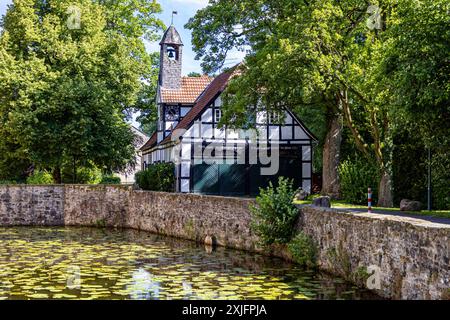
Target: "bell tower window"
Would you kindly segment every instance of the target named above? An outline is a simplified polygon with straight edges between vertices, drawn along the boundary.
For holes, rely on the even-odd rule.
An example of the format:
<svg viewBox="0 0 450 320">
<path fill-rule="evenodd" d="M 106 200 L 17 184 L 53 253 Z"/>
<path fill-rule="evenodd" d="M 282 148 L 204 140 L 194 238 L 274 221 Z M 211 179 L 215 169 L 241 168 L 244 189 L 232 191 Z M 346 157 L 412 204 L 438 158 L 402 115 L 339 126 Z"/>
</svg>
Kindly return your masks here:
<svg viewBox="0 0 450 320">
<path fill-rule="evenodd" d="M 177 61 L 178 59 L 178 53 L 176 49 L 172 46 L 168 46 L 166 50 L 167 50 L 167 55 L 169 60 L 173 61 Z"/>
</svg>

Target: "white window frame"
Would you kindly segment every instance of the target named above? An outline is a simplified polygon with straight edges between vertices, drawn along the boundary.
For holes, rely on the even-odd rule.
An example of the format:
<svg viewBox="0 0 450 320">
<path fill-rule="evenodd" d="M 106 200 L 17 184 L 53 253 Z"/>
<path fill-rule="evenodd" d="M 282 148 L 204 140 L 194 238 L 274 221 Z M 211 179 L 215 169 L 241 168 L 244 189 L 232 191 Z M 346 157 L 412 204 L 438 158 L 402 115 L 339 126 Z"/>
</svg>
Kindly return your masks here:
<svg viewBox="0 0 450 320">
<path fill-rule="evenodd" d="M 218 108 L 214 109 L 214 120 L 216 124 L 219 123 L 222 117 L 222 110 Z"/>
<path fill-rule="evenodd" d="M 268 124 L 280 124 L 281 121 L 279 120 L 281 119 L 279 114 L 275 112 L 268 112 Z"/>
</svg>

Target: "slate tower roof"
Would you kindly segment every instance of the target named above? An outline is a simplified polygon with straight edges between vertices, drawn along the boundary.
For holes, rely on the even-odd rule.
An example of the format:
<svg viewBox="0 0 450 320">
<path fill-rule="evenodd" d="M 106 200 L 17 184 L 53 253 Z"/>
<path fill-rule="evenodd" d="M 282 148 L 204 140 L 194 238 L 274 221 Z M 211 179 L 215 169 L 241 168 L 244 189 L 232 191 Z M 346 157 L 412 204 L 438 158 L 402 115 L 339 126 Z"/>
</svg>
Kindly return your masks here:
<svg viewBox="0 0 450 320">
<path fill-rule="evenodd" d="M 165 32 L 160 43 L 160 45 L 166 44 L 171 45 L 183 45 L 181 38 L 178 32 L 174 26 L 172 24 Z"/>
</svg>

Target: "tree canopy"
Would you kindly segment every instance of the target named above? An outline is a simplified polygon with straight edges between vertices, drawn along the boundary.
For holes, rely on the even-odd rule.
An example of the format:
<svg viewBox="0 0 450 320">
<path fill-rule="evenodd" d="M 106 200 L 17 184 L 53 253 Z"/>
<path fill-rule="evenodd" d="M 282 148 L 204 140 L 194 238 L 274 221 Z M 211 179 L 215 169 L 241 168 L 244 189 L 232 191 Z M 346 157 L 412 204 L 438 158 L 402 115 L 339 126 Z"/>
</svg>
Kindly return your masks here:
<svg viewBox="0 0 450 320">
<path fill-rule="evenodd" d="M 229 86 L 223 120 L 241 127 L 259 108 L 282 111 L 282 106 L 297 110 L 320 108 L 333 120 L 342 116 L 354 145 L 367 160 L 374 162 L 380 171 L 379 201 L 382 205 L 391 206 L 393 198 L 391 177 L 392 143 L 393 130 L 402 125 L 398 120 L 398 106 L 402 105 L 404 112 L 414 118 L 414 105 L 423 108 L 424 123 L 429 123 L 430 117 L 441 118 L 438 105 L 448 110 L 448 1 L 405 1 L 382 0 L 370 3 L 362 0 L 341 1 L 265 0 L 231 2 L 218 0 L 196 14 L 187 25 L 193 32 L 193 44 L 198 58 L 203 58 L 203 67 L 206 72 L 213 72 L 221 68 L 228 52 L 234 48 L 248 51 L 240 78 L 236 77 Z"/>
<path fill-rule="evenodd" d="M 126 120 L 128 111 L 137 106 L 138 98 L 151 93 L 145 80 L 152 77 L 153 69 L 150 55 L 146 53 L 143 38 L 153 38 L 162 24 L 155 16 L 161 7 L 154 1 L 147 0 L 133 1 L 103 1 L 81 0 L 73 1 L 15 0 L 9 8 L 1 23 L 3 29 L 0 38 L 0 136 L 0 150 L 4 151 L 0 165 L 0 170 L 12 168 L 1 168 L 15 159 L 20 159 L 22 163 L 53 170 L 55 182 L 61 182 L 60 169 L 67 162 L 80 166 L 95 165 L 106 171 L 123 170 L 134 159 L 133 134 Z"/>
</svg>

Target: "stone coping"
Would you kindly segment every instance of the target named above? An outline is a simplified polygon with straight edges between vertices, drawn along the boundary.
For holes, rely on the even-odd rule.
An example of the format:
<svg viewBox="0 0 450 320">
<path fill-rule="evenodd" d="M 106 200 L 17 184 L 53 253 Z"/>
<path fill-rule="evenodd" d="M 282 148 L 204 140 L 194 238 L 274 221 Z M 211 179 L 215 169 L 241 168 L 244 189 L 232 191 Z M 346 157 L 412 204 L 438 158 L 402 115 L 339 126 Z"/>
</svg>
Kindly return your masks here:
<svg viewBox="0 0 450 320">
<path fill-rule="evenodd" d="M 450 231 L 450 219 L 442 218 L 436 218 L 436 220 L 448 220 L 448 223 L 429 221 L 435 218 L 430 216 L 416 217 L 413 215 L 410 216 L 396 215 L 396 211 L 391 214 L 376 213 L 372 212 L 372 213 L 353 210 L 352 209 L 330 208 L 326 208 L 309 205 L 296 205 L 296 207 L 300 209 L 309 207 L 320 210 L 324 212 L 340 214 L 367 219 L 386 220 L 410 224 L 416 226 L 428 228 L 449 229 Z"/>
</svg>

